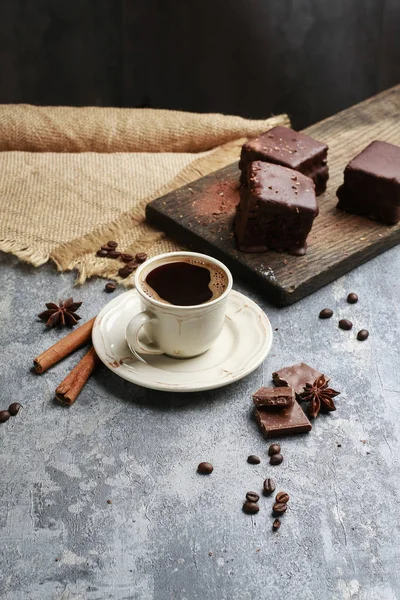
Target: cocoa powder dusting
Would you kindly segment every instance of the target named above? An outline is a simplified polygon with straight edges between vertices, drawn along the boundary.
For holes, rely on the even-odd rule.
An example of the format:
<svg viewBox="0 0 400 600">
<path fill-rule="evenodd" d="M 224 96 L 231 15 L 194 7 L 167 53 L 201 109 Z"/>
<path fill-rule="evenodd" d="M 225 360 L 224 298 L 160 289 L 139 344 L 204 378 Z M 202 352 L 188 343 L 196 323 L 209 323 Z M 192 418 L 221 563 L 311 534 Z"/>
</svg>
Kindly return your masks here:
<svg viewBox="0 0 400 600">
<path fill-rule="evenodd" d="M 210 223 L 216 222 L 223 216 L 233 216 L 235 212 L 236 206 L 239 202 L 239 188 L 236 180 L 227 182 L 219 182 L 208 188 L 206 195 L 200 197 L 192 202 L 193 216 L 197 222 Z"/>
</svg>

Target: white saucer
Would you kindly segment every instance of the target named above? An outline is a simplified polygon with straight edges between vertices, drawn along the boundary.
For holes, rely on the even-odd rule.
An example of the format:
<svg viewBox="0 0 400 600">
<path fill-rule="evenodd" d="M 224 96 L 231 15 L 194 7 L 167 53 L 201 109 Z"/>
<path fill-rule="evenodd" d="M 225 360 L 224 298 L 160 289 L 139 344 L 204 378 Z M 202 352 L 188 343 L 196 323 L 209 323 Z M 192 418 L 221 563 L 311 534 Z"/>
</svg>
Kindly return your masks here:
<svg viewBox="0 0 400 600">
<path fill-rule="evenodd" d="M 263 362 L 270 350 L 273 336 L 270 322 L 258 305 L 244 295 L 232 290 L 229 296 L 225 324 L 220 335 L 210 350 L 198 357 L 187 359 L 177 359 L 162 355 L 144 355 L 146 362 L 139 361 L 131 353 L 125 340 L 125 333 L 128 322 L 137 313 L 143 310 L 136 290 L 132 290 L 118 296 L 105 306 L 95 320 L 92 336 L 94 347 L 98 356 L 108 368 L 121 377 L 135 384 L 151 389 L 180 392 L 201 391 L 225 386 L 244 377 L 253 371 Z"/>
</svg>

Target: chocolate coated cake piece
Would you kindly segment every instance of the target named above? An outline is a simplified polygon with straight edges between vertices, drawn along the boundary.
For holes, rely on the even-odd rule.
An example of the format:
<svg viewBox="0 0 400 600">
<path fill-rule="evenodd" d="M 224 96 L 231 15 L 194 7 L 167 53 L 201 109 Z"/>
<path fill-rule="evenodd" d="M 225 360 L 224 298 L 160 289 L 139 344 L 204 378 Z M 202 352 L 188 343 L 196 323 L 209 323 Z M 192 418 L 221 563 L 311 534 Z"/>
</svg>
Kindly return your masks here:
<svg viewBox="0 0 400 600">
<path fill-rule="evenodd" d="M 234 227 L 239 249 L 245 252 L 261 252 L 271 249 L 296 255 L 303 255 L 306 251 L 306 239 L 311 229 L 314 219 L 318 214 L 318 205 L 316 200 L 313 181 L 309 178 L 296 171 L 274 164 L 257 161 L 251 163 L 248 168 L 248 185 L 240 187 L 240 201 L 237 207 Z"/>
<path fill-rule="evenodd" d="M 247 180 L 247 166 L 254 161 L 260 161 L 274 163 L 294 169 L 313 179 L 317 196 L 324 192 L 329 175 L 327 163 L 327 156 L 328 146 L 306 135 L 285 127 L 277 126 L 255 138 L 251 139 L 243 145 L 239 165 L 242 172 L 240 182 L 246 186 Z"/>
<path fill-rule="evenodd" d="M 382 141 L 374 141 L 359 154 L 349 162 L 344 171 L 344 183 L 337 189 L 338 202 L 337 207 L 348 212 L 362 215 L 389 225 L 394 224 L 400 221 L 400 147 Z"/>
</svg>

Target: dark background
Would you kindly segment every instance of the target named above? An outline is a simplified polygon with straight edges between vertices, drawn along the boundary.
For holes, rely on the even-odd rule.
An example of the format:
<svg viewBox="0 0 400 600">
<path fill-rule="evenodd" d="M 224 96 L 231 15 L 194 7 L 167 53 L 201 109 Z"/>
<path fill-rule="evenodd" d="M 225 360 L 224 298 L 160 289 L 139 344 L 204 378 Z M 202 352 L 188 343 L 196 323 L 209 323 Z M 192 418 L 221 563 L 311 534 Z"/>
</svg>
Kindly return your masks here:
<svg viewBox="0 0 400 600">
<path fill-rule="evenodd" d="M 0 103 L 66 104 L 171 108 L 203 112 L 222 112 L 256 118 L 266 117 L 273 113 L 288 112 L 297 128 L 308 125 L 400 82 L 400 0 L 202 0 L 62 0 L 0 0 Z"/>
</svg>

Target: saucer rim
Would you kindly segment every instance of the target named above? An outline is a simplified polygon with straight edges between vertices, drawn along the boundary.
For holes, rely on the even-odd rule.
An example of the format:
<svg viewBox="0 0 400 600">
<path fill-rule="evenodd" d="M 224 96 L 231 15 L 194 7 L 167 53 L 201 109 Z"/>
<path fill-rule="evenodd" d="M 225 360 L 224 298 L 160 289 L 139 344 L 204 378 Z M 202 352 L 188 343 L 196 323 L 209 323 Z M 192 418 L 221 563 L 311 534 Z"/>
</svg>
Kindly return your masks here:
<svg viewBox="0 0 400 600">
<path fill-rule="evenodd" d="M 120 377 L 133 384 L 148 389 L 178 393 L 195 392 L 206 391 L 223 387 L 242 379 L 259 367 L 268 355 L 271 349 L 273 340 L 273 332 L 271 324 L 267 315 L 259 305 L 244 294 L 233 289 L 229 293 L 241 297 L 252 306 L 253 310 L 259 314 L 265 326 L 265 345 L 260 353 L 246 370 L 228 380 L 224 379 L 217 382 L 210 382 L 203 385 L 190 386 L 190 383 L 186 386 L 182 387 L 178 385 L 157 383 L 150 381 L 134 381 L 134 375 L 126 373 L 118 368 L 113 367 L 102 354 L 106 354 L 106 348 L 100 330 L 100 325 L 103 318 L 115 304 L 118 304 L 122 298 L 128 295 L 137 295 L 140 300 L 140 296 L 136 289 L 131 289 L 119 295 L 111 300 L 104 306 L 97 316 L 94 323 L 92 333 L 92 342 L 96 352 L 103 364 L 111 371 Z M 150 364 L 149 369 L 154 369 Z"/>
</svg>

